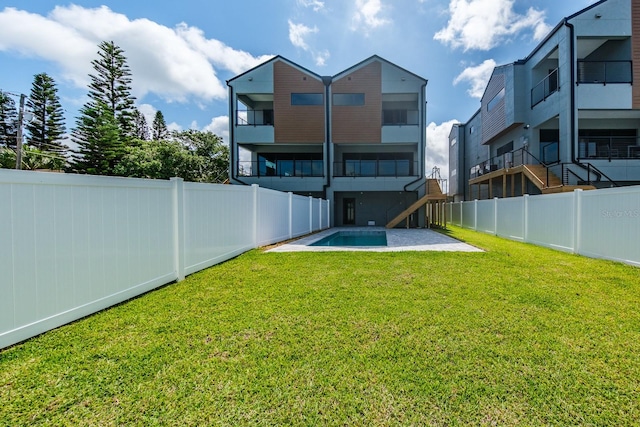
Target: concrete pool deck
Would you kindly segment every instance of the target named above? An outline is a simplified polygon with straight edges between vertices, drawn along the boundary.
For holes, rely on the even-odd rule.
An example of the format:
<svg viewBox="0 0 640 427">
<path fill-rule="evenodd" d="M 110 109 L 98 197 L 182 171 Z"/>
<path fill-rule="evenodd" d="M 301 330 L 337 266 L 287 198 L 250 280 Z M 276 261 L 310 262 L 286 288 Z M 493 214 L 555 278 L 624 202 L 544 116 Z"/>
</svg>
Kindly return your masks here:
<svg viewBox="0 0 640 427">
<path fill-rule="evenodd" d="M 452 238 L 430 229 L 386 229 L 382 227 L 341 227 L 337 228 L 331 228 L 270 249 L 265 252 L 294 252 L 298 251 L 309 252 L 344 251 L 394 252 L 407 251 L 445 251 L 468 252 L 483 252 L 482 250 Z M 310 244 L 339 231 L 386 231 L 387 239 L 387 246 L 347 246 L 343 247 L 335 246 L 309 246 Z"/>
</svg>

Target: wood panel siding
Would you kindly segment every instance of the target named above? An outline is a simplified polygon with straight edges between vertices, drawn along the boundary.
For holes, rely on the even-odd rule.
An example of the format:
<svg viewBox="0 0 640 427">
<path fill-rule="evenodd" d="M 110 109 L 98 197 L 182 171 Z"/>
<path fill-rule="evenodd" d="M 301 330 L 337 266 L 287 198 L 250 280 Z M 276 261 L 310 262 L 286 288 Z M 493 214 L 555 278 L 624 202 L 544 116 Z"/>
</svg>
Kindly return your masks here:
<svg viewBox="0 0 640 427">
<path fill-rule="evenodd" d="M 342 77 L 332 83 L 332 93 L 364 93 L 364 106 L 332 106 L 332 142 L 337 144 L 344 143 L 380 143 L 382 138 L 382 122 L 381 65 L 380 61 L 375 61 Z"/>
<path fill-rule="evenodd" d="M 506 96 L 501 100 L 489 111 L 488 106 L 489 102 L 503 89 L 505 89 L 505 78 L 504 74 L 494 74 L 491 78 L 488 84 L 481 102 L 482 132 L 482 140 L 483 144 L 487 143 L 490 139 L 501 133 L 506 127 L 506 121 L 505 100 Z"/>
<path fill-rule="evenodd" d="M 631 0 L 632 38 L 632 57 L 633 77 L 632 100 L 632 108 L 636 109 L 640 109 L 640 0 Z"/>
<path fill-rule="evenodd" d="M 324 99 L 325 86 L 320 80 L 293 67 L 278 60 L 274 65 L 274 143 L 321 144 L 325 141 L 325 105 L 291 105 L 291 93 L 321 93 Z"/>
</svg>

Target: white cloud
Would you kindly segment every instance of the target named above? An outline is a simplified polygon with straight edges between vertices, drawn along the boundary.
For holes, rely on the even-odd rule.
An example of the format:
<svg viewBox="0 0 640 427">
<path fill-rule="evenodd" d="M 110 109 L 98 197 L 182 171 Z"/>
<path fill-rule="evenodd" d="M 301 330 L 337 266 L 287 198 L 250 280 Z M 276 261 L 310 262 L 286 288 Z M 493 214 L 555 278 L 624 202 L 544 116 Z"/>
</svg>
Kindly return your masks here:
<svg viewBox="0 0 640 427">
<path fill-rule="evenodd" d="M 306 39 L 311 35 L 319 32 L 318 28 L 314 26 L 313 28 L 307 26 L 303 24 L 296 24 L 290 20 L 288 21 L 289 27 L 289 39 L 294 46 L 303 50 L 311 54 L 314 59 L 316 65 L 321 66 L 326 65 L 326 60 L 331 56 L 328 50 L 317 51 L 311 48 Z"/>
<path fill-rule="evenodd" d="M 316 33 L 319 31 L 317 27 L 312 28 L 304 25 L 305 24 L 296 24 L 290 20 L 288 21 L 289 27 L 289 39 L 294 46 L 302 49 L 306 51 L 309 51 L 309 46 L 305 39 L 311 34 Z"/>
<path fill-rule="evenodd" d="M 182 23 L 173 28 L 160 25 L 147 19 L 130 20 L 127 16 L 114 12 L 106 6 L 92 9 L 74 5 L 56 7 L 47 17 L 13 8 L 6 8 L 0 12 L 0 50 L 17 52 L 26 56 L 40 58 L 56 63 L 62 70 L 64 77 L 80 87 L 87 86 L 88 74 L 92 72 L 91 61 L 97 58 L 97 45 L 104 40 L 113 41 L 124 50 L 133 75 L 133 94 L 140 99 L 148 93 L 154 93 L 169 101 L 184 102 L 193 98 L 207 101 L 227 98 L 226 86 L 216 74 L 223 69 L 238 74 L 270 58 L 266 56 L 255 57 L 246 52 L 236 50 L 215 39 L 207 39 L 201 30 Z"/>
<path fill-rule="evenodd" d="M 454 79 L 453 84 L 456 85 L 461 82 L 469 82 L 471 87 L 466 92 L 473 98 L 481 99 L 487 84 L 491 76 L 493 71 L 497 64 L 493 59 L 487 59 L 482 64 L 472 67 L 468 67 Z"/>
<path fill-rule="evenodd" d="M 355 0 L 356 11 L 353 18 L 353 24 L 352 29 L 357 30 L 363 28 L 366 34 L 370 29 L 375 29 L 390 23 L 390 20 L 380 17 L 383 8 L 382 5 L 381 0 Z"/>
<path fill-rule="evenodd" d="M 537 40 L 541 40 L 552 28 L 545 23 L 545 12 L 530 7 L 524 15 L 517 14 L 514 10 L 515 0 L 450 0 L 449 9 L 450 18 L 446 27 L 435 34 L 434 39 L 438 40 L 455 48 L 486 50 L 491 49 L 510 37 L 527 30 L 533 30 L 533 37 Z"/>
<path fill-rule="evenodd" d="M 427 175 L 430 175 L 431 171 L 434 166 L 439 168 L 441 177 L 448 180 L 449 172 L 449 136 L 453 124 L 460 122 L 456 120 L 451 120 L 438 124 L 431 122 L 427 127 L 426 133 L 427 145 L 427 160 L 426 164 L 427 170 Z"/>
<path fill-rule="evenodd" d="M 137 108 L 140 112 L 145 118 L 148 127 L 149 127 L 150 130 L 152 126 L 155 118 L 155 115 L 158 110 L 153 106 L 150 104 L 139 104 L 141 105 L 137 105 Z"/>
<path fill-rule="evenodd" d="M 229 145 L 229 116 L 219 116 L 212 118 L 210 123 L 203 128 L 204 131 L 209 131 L 222 138 L 225 145 Z"/>
<path fill-rule="evenodd" d="M 183 129 L 183 127 L 175 122 L 170 122 L 172 123 L 167 124 L 167 127 L 168 131 L 173 132 L 181 132 Z"/>
<path fill-rule="evenodd" d="M 315 12 L 317 12 L 323 9 L 324 9 L 325 4 L 323 1 L 315 0 L 297 0 L 298 4 L 304 7 L 312 7 Z"/>
</svg>

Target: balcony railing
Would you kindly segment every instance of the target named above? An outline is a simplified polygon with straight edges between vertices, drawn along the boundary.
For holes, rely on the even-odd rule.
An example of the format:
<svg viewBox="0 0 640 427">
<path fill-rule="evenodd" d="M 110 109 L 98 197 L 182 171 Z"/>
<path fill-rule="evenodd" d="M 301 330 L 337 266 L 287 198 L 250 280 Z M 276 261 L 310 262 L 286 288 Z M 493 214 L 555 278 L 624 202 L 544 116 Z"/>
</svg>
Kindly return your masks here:
<svg viewBox="0 0 640 427">
<path fill-rule="evenodd" d="M 632 83 L 632 61 L 595 61 L 579 60 L 577 72 L 577 84 L 603 84 L 628 83 Z"/>
<path fill-rule="evenodd" d="M 582 162 L 576 172 L 577 164 L 556 162 L 552 164 L 544 163 L 525 149 L 523 148 L 494 157 L 470 168 L 469 180 L 500 170 L 525 165 L 541 165 L 545 166 L 546 172 L 546 176 L 542 177 L 541 181 L 543 185 L 548 186 L 552 181 L 552 174 L 561 179 L 562 185 L 567 185 L 571 184 L 571 180 L 581 183 L 591 184 L 603 181 L 607 182 L 612 186 L 619 186 L 616 182 L 592 164 Z"/>
<path fill-rule="evenodd" d="M 278 160 L 274 162 L 262 160 L 260 161 L 238 161 L 238 176 L 245 177 L 297 177 L 301 178 L 306 177 L 324 177 L 323 160 Z"/>
<path fill-rule="evenodd" d="M 237 110 L 236 119 L 236 124 L 239 126 L 274 126 L 274 115 L 272 109 L 266 109 L 264 110 Z"/>
<path fill-rule="evenodd" d="M 550 73 L 541 81 L 532 88 L 531 93 L 531 108 L 532 108 L 539 103 L 546 100 L 549 96 L 559 90 L 559 69 L 557 68 Z"/>
<path fill-rule="evenodd" d="M 339 177 L 406 177 L 413 176 L 417 170 L 417 162 L 399 159 L 401 160 L 346 160 L 342 162 L 334 162 L 334 176 Z"/>
<path fill-rule="evenodd" d="M 525 149 L 523 148 L 517 150 L 493 157 L 470 168 L 470 179 L 476 178 L 481 176 L 501 169 L 514 167 L 529 164 L 542 164 L 539 160 Z"/>
<path fill-rule="evenodd" d="M 618 137 L 580 137 L 579 142 L 579 159 L 601 159 L 605 160 L 628 159 L 640 159 L 640 139 L 634 136 L 624 137 L 616 136 Z"/>
<path fill-rule="evenodd" d="M 419 110 L 395 109 L 382 109 L 382 125 L 385 126 L 419 125 Z"/>
</svg>

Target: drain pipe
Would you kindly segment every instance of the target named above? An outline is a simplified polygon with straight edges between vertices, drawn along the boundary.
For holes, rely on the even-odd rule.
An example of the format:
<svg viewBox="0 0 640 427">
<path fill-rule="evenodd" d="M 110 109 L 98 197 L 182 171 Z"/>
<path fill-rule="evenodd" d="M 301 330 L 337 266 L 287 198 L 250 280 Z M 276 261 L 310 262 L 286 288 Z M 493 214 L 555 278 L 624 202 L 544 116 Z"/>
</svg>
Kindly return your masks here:
<svg viewBox="0 0 640 427">
<path fill-rule="evenodd" d="M 576 122 L 575 104 L 576 106 L 575 94 L 576 92 L 575 87 L 577 83 L 575 77 L 575 30 L 574 25 L 569 22 L 567 18 L 564 19 L 564 25 L 570 30 L 570 73 L 571 77 L 570 88 L 570 109 L 571 121 L 570 126 L 571 148 L 571 159 L 572 163 L 580 165 L 577 160 L 575 151 L 576 129 L 575 120 Z"/>
<path fill-rule="evenodd" d="M 330 123 L 331 119 L 330 112 L 330 87 L 332 80 L 332 76 L 326 76 L 322 78 L 322 80 L 325 86 L 325 145 L 326 156 L 325 160 L 326 166 L 326 176 L 325 183 L 323 186 L 323 198 L 327 200 L 327 190 L 331 185 L 331 128 Z"/>
</svg>

